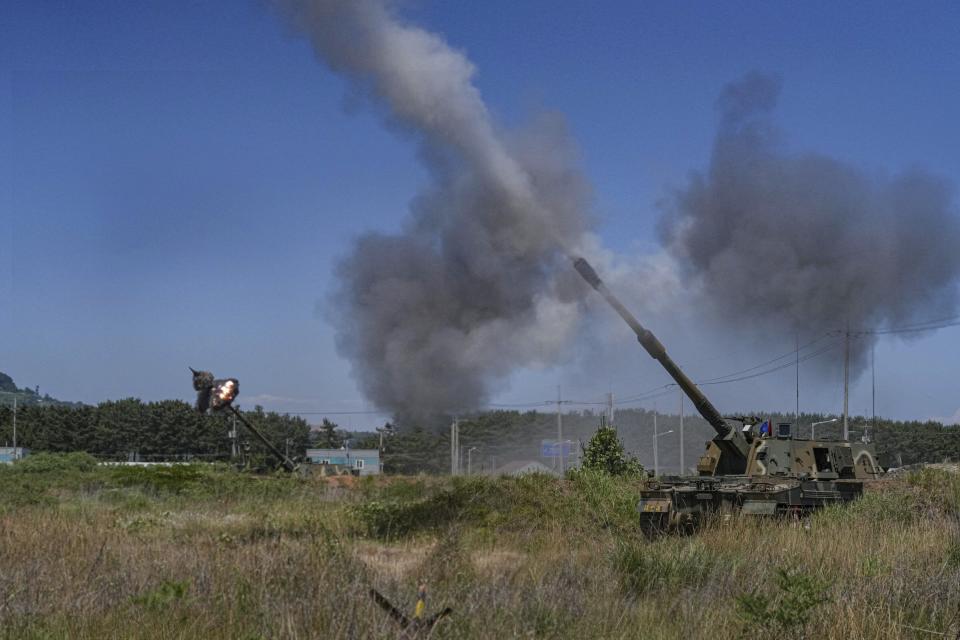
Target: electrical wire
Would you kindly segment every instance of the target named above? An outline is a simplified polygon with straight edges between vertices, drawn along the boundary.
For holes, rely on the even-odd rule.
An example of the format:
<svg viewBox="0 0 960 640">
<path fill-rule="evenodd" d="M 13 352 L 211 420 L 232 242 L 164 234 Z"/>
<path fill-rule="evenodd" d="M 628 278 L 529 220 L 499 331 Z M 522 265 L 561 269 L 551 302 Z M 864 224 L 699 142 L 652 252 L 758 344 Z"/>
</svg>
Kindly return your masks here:
<svg viewBox="0 0 960 640">
<path fill-rule="evenodd" d="M 826 345 L 815 351 L 802 357 L 797 360 L 784 363 L 772 368 L 757 372 L 752 374 L 729 378 L 700 382 L 696 384 L 703 385 L 710 385 L 723 384 L 745 380 L 767 375 L 809 360 L 824 354 L 842 345 L 843 341 L 838 340 Z"/>
<path fill-rule="evenodd" d="M 827 337 L 826 333 L 797 348 L 751 367 L 694 383 L 700 385 L 713 385 L 739 381 L 766 375 L 794 365 L 798 362 L 796 358 L 771 368 L 756 372 L 756 370 L 776 363 L 785 358 L 796 355 Z M 637 395 L 621 399 L 614 404 L 627 404 L 642 400 L 647 400 L 667 394 L 668 389 L 677 386 L 675 382 L 655 387 Z M 799 358 L 800 363 L 827 352 L 840 344 L 835 340 L 833 344 L 829 344 L 813 352 L 806 354 Z"/>
<path fill-rule="evenodd" d="M 795 356 L 827 337 L 839 338 L 847 332 L 838 330 L 825 333 L 797 348 L 752 367 L 694 383 L 702 386 L 732 383 L 767 375 L 812 359 L 829 352 L 841 345 L 843 340 L 835 340 L 812 352 L 770 368 L 756 371 L 791 356 Z M 891 328 L 851 331 L 849 335 L 882 335 L 928 331 L 960 325 L 960 315 Z M 622 399 L 614 404 L 627 404 L 642 400 L 648 400 L 667 395 L 663 390 L 677 385 L 674 383 L 652 389 L 635 396 Z"/>
<path fill-rule="evenodd" d="M 712 379 L 694 382 L 698 385 L 714 385 L 731 383 L 763 376 L 795 365 L 799 362 L 804 362 L 828 352 L 841 345 L 842 341 L 836 340 L 823 346 L 816 350 L 801 357 L 761 371 L 756 371 L 756 369 L 775 363 L 787 356 L 796 354 L 825 337 L 827 334 L 788 353 L 755 366 Z M 648 390 L 637 395 L 618 400 L 615 404 L 620 405 L 633 404 L 638 402 L 650 400 L 672 394 L 672 388 L 678 385 L 675 383 L 669 383 Z"/>
<path fill-rule="evenodd" d="M 960 316 L 951 318 L 947 318 L 939 320 L 898 327 L 883 329 L 876 329 L 863 331 L 862 333 L 870 335 L 882 335 L 902 333 L 928 331 L 945 328 L 953 326 L 960 326 Z"/>
<path fill-rule="evenodd" d="M 390 412 L 384 411 L 367 410 L 359 411 L 327 411 L 309 410 L 307 411 L 284 411 L 283 413 L 291 415 L 371 415 L 384 415 Z"/>
<path fill-rule="evenodd" d="M 807 348 L 819 342 L 830 335 L 825 333 L 815 339 L 801 346 L 781 355 L 749 368 L 708 379 L 698 384 L 704 384 L 750 372 L 760 368 L 775 363 L 785 358 L 795 356 Z M 792 359 L 789 364 L 795 364 L 796 360 Z"/>
<path fill-rule="evenodd" d="M 848 332 L 844 330 L 836 330 L 827 332 L 796 348 L 753 366 L 694 383 L 701 386 L 725 384 L 756 378 L 776 372 L 820 356 L 835 349 L 843 344 L 842 337 Z M 890 328 L 849 331 L 850 336 L 873 335 L 883 335 L 929 331 L 956 326 L 960 326 L 960 316 L 949 317 Z M 571 406 L 604 406 L 609 404 L 605 401 L 573 400 L 544 400 L 538 401 L 511 403 L 489 403 L 482 408 L 511 409 L 547 407 L 559 404 Z M 618 406 L 651 400 L 671 394 L 677 383 L 667 383 L 647 390 L 638 394 L 617 400 L 613 403 Z M 390 412 L 373 410 L 355 411 L 328 411 L 311 410 L 307 411 L 286 411 L 290 415 L 384 415 Z M 836 339 L 809 353 L 799 356 L 805 350 L 829 337 Z M 792 356 L 791 360 L 778 364 L 782 360 Z"/>
</svg>

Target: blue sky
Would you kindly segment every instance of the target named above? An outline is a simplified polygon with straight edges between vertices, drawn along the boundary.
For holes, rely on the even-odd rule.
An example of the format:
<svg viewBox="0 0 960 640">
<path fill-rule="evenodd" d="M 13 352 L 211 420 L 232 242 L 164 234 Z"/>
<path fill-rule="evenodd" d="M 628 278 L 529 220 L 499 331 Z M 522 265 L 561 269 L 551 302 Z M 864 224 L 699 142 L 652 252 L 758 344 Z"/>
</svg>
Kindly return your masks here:
<svg viewBox="0 0 960 640">
<path fill-rule="evenodd" d="M 0 17 L 0 336 L 0 369 L 57 397 L 91 402 L 119 397 L 190 397 L 186 365 L 201 366 L 240 377 L 245 398 L 278 410 L 362 410 L 367 408 L 321 314 L 335 261 L 361 231 L 398 229 L 410 199 L 427 180 L 410 139 L 384 128 L 379 115 L 316 60 L 305 41 L 285 26 L 266 2 L 123 2 L 65 3 L 8 0 Z M 499 123 L 513 127 L 544 108 L 565 114 L 593 189 L 600 234 L 609 246 L 624 253 L 656 249 L 657 199 L 707 162 L 715 126 L 713 102 L 722 85 L 755 68 L 780 74 L 785 83 L 777 118 L 792 148 L 820 151 L 879 173 L 920 166 L 960 184 L 960 82 L 960 8 L 954 3 L 743 3 L 551 2 L 442 2 L 423 0 L 404 3 L 403 15 L 464 50 L 477 67 L 476 82 Z M 879 410 L 898 417 L 950 416 L 960 405 L 955 375 L 960 327 L 907 343 L 884 341 L 877 350 Z M 508 402 L 552 397 L 565 374 L 550 371 L 518 377 L 497 399 Z M 777 380 L 766 385 L 775 406 L 791 406 L 792 390 Z M 821 409 L 835 409 L 835 384 L 811 393 Z M 869 407 L 869 379 L 856 386 L 854 410 Z M 722 396 L 729 404 L 743 404 L 745 389 Z M 343 417 L 343 423 L 359 428 L 371 418 Z M 604 379 L 583 394 L 600 394 L 610 382 Z"/>
</svg>

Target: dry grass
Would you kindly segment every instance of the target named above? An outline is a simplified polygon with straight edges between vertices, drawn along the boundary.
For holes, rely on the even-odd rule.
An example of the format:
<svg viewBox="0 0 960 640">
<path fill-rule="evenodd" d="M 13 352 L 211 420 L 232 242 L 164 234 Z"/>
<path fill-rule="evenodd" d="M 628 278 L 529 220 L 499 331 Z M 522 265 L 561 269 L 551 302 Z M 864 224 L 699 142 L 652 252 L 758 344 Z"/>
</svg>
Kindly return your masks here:
<svg viewBox="0 0 960 640">
<path fill-rule="evenodd" d="M 738 614 L 742 595 L 755 592 L 770 602 L 783 602 L 775 580 L 777 569 L 787 567 L 822 584 L 825 602 L 810 609 L 810 622 L 778 631 L 778 636 L 856 639 L 942 637 L 913 630 L 921 628 L 955 637 L 960 629 L 960 482 L 943 471 L 885 483 L 852 508 L 829 510 L 814 517 L 808 529 L 791 522 L 744 520 L 713 524 L 694 536 L 645 541 L 636 534 L 627 509 L 635 488 L 623 483 L 547 480 L 450 483 L 446 481 L 338 484 L 277 478 L 251 480 L 223 470 L 177 486 L 174 481 L 116 477 L 98 470 L 53 478 L 0 473 L 0 638 L 395 638 L 397 629 L 366 595 L 372 585 L 406 610 L 412 610 L 419 579 L 430 584 L 429 611 L 451 606 L 456 611 L 434 631 L 435 638 L 735 638 L 760 636 L 761 630 Z M 429 526 L 408 528 L 384 540 L 367 537 L 363 506 L 373 502 L 434 509 Z M 25 499 L 25 490 L 51 497 L 40 500 Z"/>
</svg>

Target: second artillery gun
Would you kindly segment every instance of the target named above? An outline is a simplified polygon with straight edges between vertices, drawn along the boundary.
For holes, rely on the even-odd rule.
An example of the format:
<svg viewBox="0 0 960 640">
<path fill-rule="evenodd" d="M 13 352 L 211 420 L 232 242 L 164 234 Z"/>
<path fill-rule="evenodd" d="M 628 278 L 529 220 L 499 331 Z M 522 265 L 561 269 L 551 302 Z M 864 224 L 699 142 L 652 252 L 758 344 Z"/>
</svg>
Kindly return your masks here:
<svg viewBox="0 0 960 640">
<path fill-rule="evenodd" d="M 661 342 L 633 316 L 611 292 L 584 258 L 576 258 L 573 265 L 587 283 L 603 296 L 635 333 L 640 343 L 650 355 L 659 362 L 716 432 L 698 463 L 696 476 L 653 479 L 641 493 L 639 504 L 641 528 L 650 535 L 660 531 L 692 528 L 710 515 L 802 515 L 831 504 L 848 502 L 862 495 L 864 481 L 877 478 L 882 474 L 872 445 L 860 442 L 795 439 L 791 423 L 779 423 L 775 432 L 767 428 L 762 434 L 760 419 L 749 417 L 723 417 L 696 385 L 669 356 Z"/>
</svg>

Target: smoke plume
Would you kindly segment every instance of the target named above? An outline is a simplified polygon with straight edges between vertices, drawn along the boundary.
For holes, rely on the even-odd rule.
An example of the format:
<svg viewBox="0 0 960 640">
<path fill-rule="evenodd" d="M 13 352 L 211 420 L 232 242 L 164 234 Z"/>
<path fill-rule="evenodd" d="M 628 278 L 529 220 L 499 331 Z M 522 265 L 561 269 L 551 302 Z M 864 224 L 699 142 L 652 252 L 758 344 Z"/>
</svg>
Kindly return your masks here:
<svg viewBox="0 0 960 640">
<path fill-rule="evenodd" d="M 330 306 L 340 352 L 351 360 L 354 373 L 367 396 L 379 407 L 408 416 L 476 407 L 488 397 L 491 384 L 519 366 L 553 361 L 570 341 L 577 325 L 576 296 L 583 291 L 564 256 L 564 248 L 576 245 L 589 224 L 585 219 L 587 189 L 576 168 L 574 152 L 559 118 L 545 117 L 523 133 L 509 135 L 497 130 L 473 81 L 474 67 L 462 53 L 453 49 L 438 36 L 402 22 L 387 2 L 380 0 L 289 0 L 280 3 L 295 25 L 307 34 L 319 57 L 379 107 L 390 124 L 412 135 L 420 145 L 420 155 L 432 178 L 430 186 L 413 200 L 403 234 L 366 233 L 336 269 L 339 285 Z"/>
<path fill-rule="evenodd" d="M 786 151 L 770 118 L 781 88 L 776 78 L 754 72 L 724 88 L 718 100 L 719 124 L 708 169 L 668 199 L 660 226 L 666 245 L 699 288 L 711 315 L 766 336 L 789 340 L 797 330 L 809 338 L 831 330 L 900 325 L 954 314 L 957 306 L 957 278 L 960 271 L 960 223 L 948 183 L 918 169 L 893 176 L 871 175 L 824 155 Z"/>
</svg>

